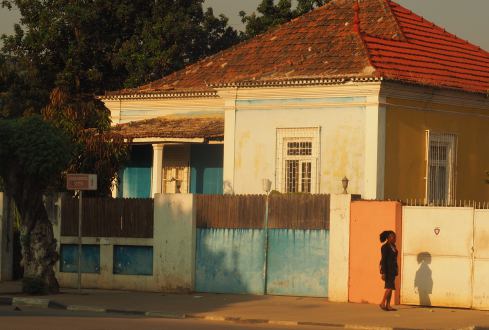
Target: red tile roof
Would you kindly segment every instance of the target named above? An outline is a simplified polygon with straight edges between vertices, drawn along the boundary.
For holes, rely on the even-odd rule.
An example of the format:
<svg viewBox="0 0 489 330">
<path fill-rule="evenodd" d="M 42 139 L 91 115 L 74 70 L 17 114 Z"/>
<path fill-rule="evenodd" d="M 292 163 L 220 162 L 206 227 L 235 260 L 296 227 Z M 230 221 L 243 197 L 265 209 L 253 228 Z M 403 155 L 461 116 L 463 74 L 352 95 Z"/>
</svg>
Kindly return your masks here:
<svg viewBox="0 0 489 330">
<path fill-rule="evenodd" d="M 380 78 L 424 85 L 442 87 L 486 94 L 489 90 L 489 53 L 461 39 L 395 3 L 388 0 L 333 0 L 328 4 L 254 38 L 200 61 L 161 79 L 138 88 L 123 90 L 112 94 L 139 94 L 184 91 L 210 91 L 214 85 L 253 82 L 268 82 L 309 78 L 313 79 L 360 78 Z"/>
<path fill-rule="evenodd" d="M 141 138 L 180 138 L 185 139 L 202 138 L 208 141 L 222 141 L 224 138 L 224 118 L 219 116 L 185 117 L 167 116 L 120 124 L 112 127 L 112 131 L 126 138 L 132 139 Z"/>
</svg>

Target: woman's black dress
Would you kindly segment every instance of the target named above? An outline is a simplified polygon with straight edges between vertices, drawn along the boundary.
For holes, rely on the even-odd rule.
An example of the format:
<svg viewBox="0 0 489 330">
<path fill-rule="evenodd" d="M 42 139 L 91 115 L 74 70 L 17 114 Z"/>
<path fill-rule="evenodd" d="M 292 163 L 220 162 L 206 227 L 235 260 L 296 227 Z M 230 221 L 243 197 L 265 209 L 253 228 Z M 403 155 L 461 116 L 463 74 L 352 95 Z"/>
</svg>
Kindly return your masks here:
<svg viewBox="0 0 489 330">
<path fill-rule="evenodd" d="M 395 278 L 398 274 L 398 268 L 397 259 L 398 253 L 397 248 L 389 243 L 385 243 L 381 249 L 381 253 L 382 257 L 380 262 L 381 274 L 385 275 L 385 289 L 390 289 L 395 290 Z"/>
</svg>

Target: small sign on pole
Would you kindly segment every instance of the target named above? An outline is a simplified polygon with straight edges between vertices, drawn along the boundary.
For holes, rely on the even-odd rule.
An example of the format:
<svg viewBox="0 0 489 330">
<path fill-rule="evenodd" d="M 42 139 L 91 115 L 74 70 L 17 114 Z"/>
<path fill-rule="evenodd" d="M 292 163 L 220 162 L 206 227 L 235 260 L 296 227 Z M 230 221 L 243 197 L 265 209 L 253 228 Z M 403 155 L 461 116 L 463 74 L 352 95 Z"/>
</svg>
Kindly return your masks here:
<svg viewBox="0 0 489 330">
<path fill-rule="evenodd" d="M 82 246 L 82 206 L 83 190 L 97 190 L 97 174 L 67 174 L 67 190 L 74 190 L 79 192 L 79 203 L 78 236 L 78 260 L 77 264 L 78 272 L 78 289 L 81 293 L 81 268 Z"/>
<path fill-rule="evenodd" d="M 67 190 L 73 190 L 77 191 L 88 190 L 97 190 L 97 175 L 95 174 L 67 174 Z"/>
</svg>

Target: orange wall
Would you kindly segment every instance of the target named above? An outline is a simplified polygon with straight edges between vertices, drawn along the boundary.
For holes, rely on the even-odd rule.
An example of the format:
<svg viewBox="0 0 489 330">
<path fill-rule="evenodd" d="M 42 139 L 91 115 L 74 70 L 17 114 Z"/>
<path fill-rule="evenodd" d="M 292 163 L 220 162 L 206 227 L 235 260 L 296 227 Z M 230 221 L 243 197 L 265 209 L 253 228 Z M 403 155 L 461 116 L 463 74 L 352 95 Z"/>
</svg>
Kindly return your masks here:
<svg viewBox="0 0 489 330">
<path fill-rule="evenodd" d="M 379 264 L 381 257 L 379 235 L 383 230 L 394 230 L 397 234 L 397 245 L 399 252 L 399 258 L 398 262 L 400 267 L 401 245 L 402 238 L 401 225 L 402 209 L 400 203 L 394 202 L 358 201 L 351 203 L 350 234 L 349 292 L 349 302 L 364 303 L 380 304 L 384 290 L 384 283 L 381 279 L 379 271 Z M 400 276 L 396 281 L 396 303 L 399 303 Z"/>
<path fill-rule="evenodd" d="M 442 133 L 451 133 L 456 134 L 458 139 L 457 153 L 456 200 L 470 200 L 482 202 L 489 200 L 489 185 L 485 183 L 486 173 L 489 169 L 489 153 L 485 149 L 489 144 L 489 109 L 483 110 L 450 105 L 430 104 L 417 101 L 388 98 L 386 134 L 385 185 L 385 198 L 393 200 L 402 200 L 411 199 L 424 200 L 426 193 L 426 130 Z"/>
</svg>

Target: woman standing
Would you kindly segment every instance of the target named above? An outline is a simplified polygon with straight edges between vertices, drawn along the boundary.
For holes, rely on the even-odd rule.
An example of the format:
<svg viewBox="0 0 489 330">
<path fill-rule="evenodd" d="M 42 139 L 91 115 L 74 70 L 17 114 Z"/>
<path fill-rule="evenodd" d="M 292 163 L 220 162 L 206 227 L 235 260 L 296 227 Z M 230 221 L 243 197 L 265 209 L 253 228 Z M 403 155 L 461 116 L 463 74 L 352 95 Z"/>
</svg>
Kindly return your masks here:
<svg viewBox="0 0 489 330">
<path fill-rule="evenodd" d="M 380 270 L 382 277 L 385 283 L 385 292 L 381 303 L 379 307 L 386 311 L 396 311 L 391 306 L 392 291 L 395 290 L 395 279 L 398 274 L 398 265 L 397 260 L 398 252 L 395 244 L 396 242 L 396 236 L 395 232 L 391 231 L 385 231 L 380 234 L 380 239 L 381 243 L 384 243 L 381 249 L 381 254 L 382 256 L 380 264 Z"/>
</svg>

